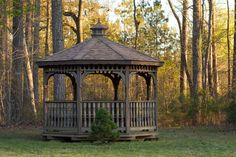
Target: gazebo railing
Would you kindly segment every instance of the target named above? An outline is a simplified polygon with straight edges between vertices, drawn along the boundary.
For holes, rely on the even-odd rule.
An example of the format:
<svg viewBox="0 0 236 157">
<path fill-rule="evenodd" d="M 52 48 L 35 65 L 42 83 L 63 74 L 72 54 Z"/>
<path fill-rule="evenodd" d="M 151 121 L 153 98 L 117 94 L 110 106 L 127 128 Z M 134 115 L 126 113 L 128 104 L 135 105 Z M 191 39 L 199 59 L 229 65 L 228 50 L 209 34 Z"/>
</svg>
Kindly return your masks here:
<svg viewBox="0 0 236 157">
<path fill-rule="evenodd" d="M 81 107 L 81 117 L 80 122 L 82 122 L 81 127 L 82 128 L 78 128 L 78 118 L 77 101 L 54 101 L 52 102 L 45 102 L 45 111 L 44 116 L 45 120 L 44 123 L 45 129 L 54 131 L 71 131 L 75 132 L 81 129 L 82 133 L 90 132 L 92 124 L 95 120 L 96 111 L 101 108 L 105 108 L 110 112 L 112 119 L 116 124 L 118 128 L 122 132 L 126 130 L 126 110 L 124 101 L 83 101 L 80 103 Z M 156 101 L 129 101 L 129 112 L 130 122 L 129 126 L 131 131 L 148 130 L 156 128 Z"/>
<path fill-rule="evenodd" d="M 75 130 L 77 127 L 77 106 L 75 101 L 55 101 L 51 102 L 45 102 L 45 117 L 44 125 L 46 129 L 61 130 Z"/>
<path fill-rule="evenodd" d="M 151 129 L 155 129 L 156 123 L 155 124 L 156 118 L 156 102 L 154 101 L 130 101 L 129 105 L 130 109 L 130 126 L 131 130 L 140 130 Z"/>
<path fill-rule="evenodd" d="M 122 131 L 125 130 L 125 102 L 123 101 L 83 101 L 82 104 L 82 131 L 85 132 L 89 132 L 91 128 L 92 124 L 95 120 L 95 115 L 97 110 L 101 108 L 104 108 L 109 111 L 112 117 L 112 120 L 117 124 L 118 130 Z"/>
</svg>

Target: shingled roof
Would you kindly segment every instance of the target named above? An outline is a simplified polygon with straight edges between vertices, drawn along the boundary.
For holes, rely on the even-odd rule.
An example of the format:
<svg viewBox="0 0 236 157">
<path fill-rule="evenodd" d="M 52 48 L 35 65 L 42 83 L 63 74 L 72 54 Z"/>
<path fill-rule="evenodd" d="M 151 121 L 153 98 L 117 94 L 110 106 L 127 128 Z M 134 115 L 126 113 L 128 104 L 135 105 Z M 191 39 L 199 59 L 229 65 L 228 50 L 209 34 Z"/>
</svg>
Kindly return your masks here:
<svg viewBox="0 0 236 157">
<path fill-rule="evenodd" d="M 85 41 L 76 45 L 75 46 L 53 54 L 53 55 L 49 56 L 44 59 L 40 60 L 37 62 L 40 67 L 50 65 L 66 65 L 97 64 L 108 64 L 139 65 L 147 65 L 160 66 L 164 63 L 158 59 L 149 56 L 136 50 L 112 41 L 108 39 L 104 36 L 103 31 L 107 28 L 99 23 L 90 29 L 93 29 L 92 38 Z M 98 31 L 101 30 L 101 32 Z"/>
</svg>

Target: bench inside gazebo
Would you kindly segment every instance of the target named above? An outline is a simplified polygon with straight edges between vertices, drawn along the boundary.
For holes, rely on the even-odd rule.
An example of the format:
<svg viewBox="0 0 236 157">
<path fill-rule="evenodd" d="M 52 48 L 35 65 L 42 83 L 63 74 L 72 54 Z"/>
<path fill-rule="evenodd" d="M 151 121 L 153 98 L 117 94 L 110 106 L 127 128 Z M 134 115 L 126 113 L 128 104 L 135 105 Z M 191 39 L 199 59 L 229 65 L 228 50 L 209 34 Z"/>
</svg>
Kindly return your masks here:
<svg viewBox="0 0 236 157">
<path fill-rule="evenodd" d="M 139 52 L 134 49 L 121 45 L 110 40 L 105 37 L 105 32 L 108 28 L 99 22 L 91 28 L 92 32 L 92 38 L 76 45 L 73 47 L 54 54 L 36 62 L 40 68 L 43 68 L 44 78 L 43 84 L 44 90 L 43 113 L 44 117 L 43 122 L 43 132 L 42 137 L 47 138 L 68 137 L 74 140 L 86 140 L 89 135 L 91 126 L 95 119 L 95 113 L 100 108 L 105 108 L 110 112 L 112 119 L 117 125 L 120 135 L 120 140 L 144 139 L 157 138 L 157 130 L 158 126 L 157 115 L 157 68 L 163 65 L 162 61 Z M 93 75 L 96 77 L 98 74 L 106 77 L 111 80 L 113 87 L 113 100 L 109 101 L 97 100 L 84 100 L 81 93 L 85 90 L 82 85 L 83 80 L 89 75 Z M 73 99 L 69 101 L 61 100 L 48 100 L 48 83 L 50 78 L 62 74 L 69 77 L 73 86 Z M 131 99 L 130 88 L 130 83 L 132 75 L 137 75 L 145 80 L 146 85 L 145 87 L 146 94 L 145 99 L 141 100 L 137 99 Z M 123 92 L 123 97 L 119 97 L 119 92 Z M 119 86 L 123 86 L 122 90 L 118 90 Z"/>
</svg>

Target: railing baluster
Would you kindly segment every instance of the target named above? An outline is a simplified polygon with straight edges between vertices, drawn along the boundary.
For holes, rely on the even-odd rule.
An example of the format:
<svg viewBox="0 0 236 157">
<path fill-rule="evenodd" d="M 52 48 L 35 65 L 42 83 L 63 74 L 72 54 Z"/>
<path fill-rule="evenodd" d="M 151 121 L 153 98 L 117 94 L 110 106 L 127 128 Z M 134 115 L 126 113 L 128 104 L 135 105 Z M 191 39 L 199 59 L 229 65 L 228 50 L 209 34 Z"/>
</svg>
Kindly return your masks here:
<svg viewBox="0 0 236 157">
<path fill-rule="evenodd" d="M 119 106 L 117 105 L 119 105 L 117 101 L 115 105 L 116 105 L 116 122 L 118 127 L 120 127 L 119 120 Z"/>
<path fill-rule="evenodd" d="M 93 102 L 93 122 L 95 122 L 96 110 L 96 104 L 97 103 Z"/>
<path fill-rule="evenodd" d="M 84 109 L 83 107 L 84 111 L 84 127 L 87 127 L 87 118 L 86 111 L 87 103 L 84 103 L 84 107 L 83 105 Z"/>
<path fill-rule="evenodd" d="M 131 109 L 133 109 L 132 104 L 132 103 L 129 104 L 130 108 L 130 126 L 133 127 L 133 110 Z"/>
<path fill-rule="evenodd" d="M 112 120 L 115 121 L 114 108 L 114 103 L 112 101 L 111 106 L 111 108 L 112 112 L 111 110 L 112 116 Z"/>
<path fill-rule="evenodd" d="M 88 127 L 91 127 L 91 103 L 89 101 L 88 106 Z"/>
<path fill-rule="evenodd" d="M 149 126 L 149 111 L 150 113 L 149 107 L 150 103 L 147 103 L 147 109 L 146 107 L 147 113 L 147 126 Z"/>
<path fill-rule="evenodd" d="M 124 113 L 124 107 L 122 103 L 118 103 L 120 104 L 121 112 L 121 127 L 124 127 L 124 120 L 125 122 Z M 131 124 L 126 124 L 129 125 Z"/>
</svg>

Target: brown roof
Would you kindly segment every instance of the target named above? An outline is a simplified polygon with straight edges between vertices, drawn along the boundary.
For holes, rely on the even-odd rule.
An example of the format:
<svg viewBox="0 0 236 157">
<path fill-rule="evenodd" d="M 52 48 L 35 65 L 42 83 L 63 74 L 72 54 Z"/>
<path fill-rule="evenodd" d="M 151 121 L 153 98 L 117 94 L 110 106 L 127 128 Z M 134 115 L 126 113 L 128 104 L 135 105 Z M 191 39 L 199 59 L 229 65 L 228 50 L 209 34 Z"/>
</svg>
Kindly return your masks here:
<svg viewBox="0 0 236 157">
<path fill-rule="evenodd" d="M 95 36 L 90 39 L 78 44 L 71 48 L 66 49 L 60 52 L 54 54 L 45 58 L 45 59 L 40 60 L 37 62 L 40 67 L 47 65 L 55 65 L 80 64 L 78 65 L 85 64 L 123 64 L 128 65 L 132 64 L 139 65 L 139 64 L 143 65 L 147 65 L 162 66 L 163 62 L 158 59 L 149 56 L 139 52 L 136 50 L 125 46 L 114 42 L 108 39 L 103 36 Z"/>
</svg>

